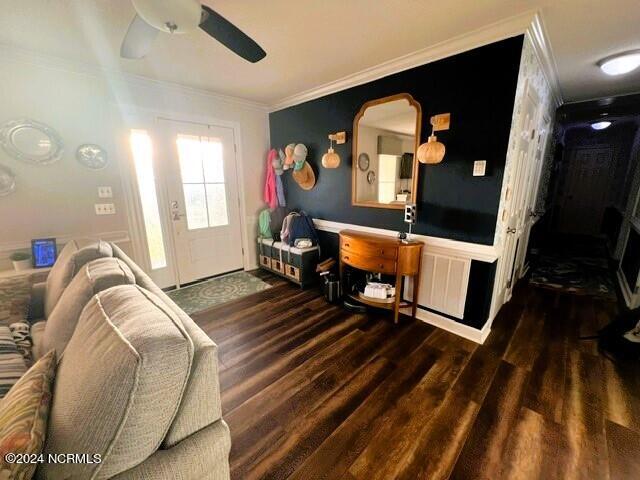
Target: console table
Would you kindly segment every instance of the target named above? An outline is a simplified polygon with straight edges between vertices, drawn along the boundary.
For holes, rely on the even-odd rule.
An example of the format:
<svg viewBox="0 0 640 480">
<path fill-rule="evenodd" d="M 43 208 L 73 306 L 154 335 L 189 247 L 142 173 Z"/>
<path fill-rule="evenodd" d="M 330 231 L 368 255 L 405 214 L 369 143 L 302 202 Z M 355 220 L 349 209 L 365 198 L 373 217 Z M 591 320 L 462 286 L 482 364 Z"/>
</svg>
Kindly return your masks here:
<svg viewBox="0 0 640 480">
<path fill-rule="evenodd" d="M 342 230 L 340 234 L 340 277 L 343 278 L 344 265 L 370 272 L 381 273 L 395 276 L 395 288 L 396 293 L 394 302 L 386 302 L 368 297 L 364 298 L 358 295 L 347 294 L 353 299 L 372 307 L 392 310 L 394 315 L 394 323 L 398 323 L 399 309 L 403 307 L 412 306 L 412 317 L 415 318 L 419 285 L 423 243 L 415 241 L 404 242 L 393 237 L 366 233 L 350 230 Z M 412 304 L 401 300 L 403 280 L 404 275 L 413 277 L 413 300 Z"/>
</svg>

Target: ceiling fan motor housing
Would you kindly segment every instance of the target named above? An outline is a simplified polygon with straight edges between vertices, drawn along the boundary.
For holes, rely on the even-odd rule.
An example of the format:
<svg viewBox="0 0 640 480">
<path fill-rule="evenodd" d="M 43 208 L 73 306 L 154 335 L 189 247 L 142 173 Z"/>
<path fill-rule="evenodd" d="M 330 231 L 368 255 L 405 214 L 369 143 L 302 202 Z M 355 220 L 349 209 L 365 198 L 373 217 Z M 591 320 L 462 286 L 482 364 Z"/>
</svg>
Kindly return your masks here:
<svg viewBox="0 0 640 480">
<path fill-rule="evenodd" d="M 153 0 L 132 0 L 133 6 L 140 17 L 151 26 L 161 31 L 169 33 L 186 33 L 195 30 L 200 25 L 202 16 L 202 8 L 199 0 L 165 0 L 161 1 Z"/>
</svg>

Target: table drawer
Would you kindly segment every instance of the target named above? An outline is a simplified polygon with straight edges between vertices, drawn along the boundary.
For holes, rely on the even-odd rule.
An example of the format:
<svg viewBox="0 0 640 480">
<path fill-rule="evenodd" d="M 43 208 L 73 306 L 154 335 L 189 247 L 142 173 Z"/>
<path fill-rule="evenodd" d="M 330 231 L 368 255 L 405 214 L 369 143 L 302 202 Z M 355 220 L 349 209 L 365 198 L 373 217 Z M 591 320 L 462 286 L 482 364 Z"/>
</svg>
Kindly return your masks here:
<svg viewBox="0 0 640 480">
<path fill-rule="evenodd" d="M 341 259 L 343 262 L 356 268 L 373 272 L 377 272 L 390 274 L 394 274 L 396 271 L 396 264 L 395 260 L 371 256 L 360 255 L 344 249 L 341 253 Z"/>
<path fill-rule="evenodd" d="M 341 240 L 341 248 L 343 250 L 355 253 L 361 256 L 374 257 L 379 257 L 385 259 L 391 259 L 395 260 L 397 257 L 397 248 L 393 246 L 387 246 L 370 242 L 364 240 L 347 237 L 343 237 Z"/>
</svg>

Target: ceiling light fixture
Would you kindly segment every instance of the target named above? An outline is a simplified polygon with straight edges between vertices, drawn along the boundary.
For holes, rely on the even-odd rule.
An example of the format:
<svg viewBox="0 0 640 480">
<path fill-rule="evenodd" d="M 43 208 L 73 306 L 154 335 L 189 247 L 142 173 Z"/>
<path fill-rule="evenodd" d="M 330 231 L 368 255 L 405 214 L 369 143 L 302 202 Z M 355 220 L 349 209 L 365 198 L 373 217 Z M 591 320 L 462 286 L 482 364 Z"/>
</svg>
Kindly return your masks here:
<svg viewBox="0 0 640 480">
<path fill-rule="evenodd" d="M 600 122 L 595 122 L 591 124 L 591 128 L 595 130 L 602 130 L 608 128 L 611 124 L 611 122 L 609 121 L 598 121 Z"/>
<path fill-rule="evenodd" d="M 598 64 L 602 71 L 608 75 L 614 76 L 628 73 L 634 70 L 640 66 L 640 50 L 634 50 L 611 56 L 601 60 Z"/>
</svg>

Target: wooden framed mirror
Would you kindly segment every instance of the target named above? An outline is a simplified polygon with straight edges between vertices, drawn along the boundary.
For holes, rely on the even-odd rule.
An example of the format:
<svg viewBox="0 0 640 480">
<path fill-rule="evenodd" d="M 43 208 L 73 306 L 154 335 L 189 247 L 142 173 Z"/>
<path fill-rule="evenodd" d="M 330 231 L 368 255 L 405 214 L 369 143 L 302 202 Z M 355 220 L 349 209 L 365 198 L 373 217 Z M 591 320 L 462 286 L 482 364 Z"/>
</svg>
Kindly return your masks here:
<svg viewBox="0 0 640 480">
<path fill-rule="evenodd" d="M 407 92 L 366 102 L 361 108 L 354 119 L 353 130 L 352 183 L 352 206 L 394 209 L 403 209 L 406 203 L 415 203 L 417 190 L 418 164 L 416 153 L 420 143 L 421 121 L 422 114 L 420 104 Z"/>
</svg>

